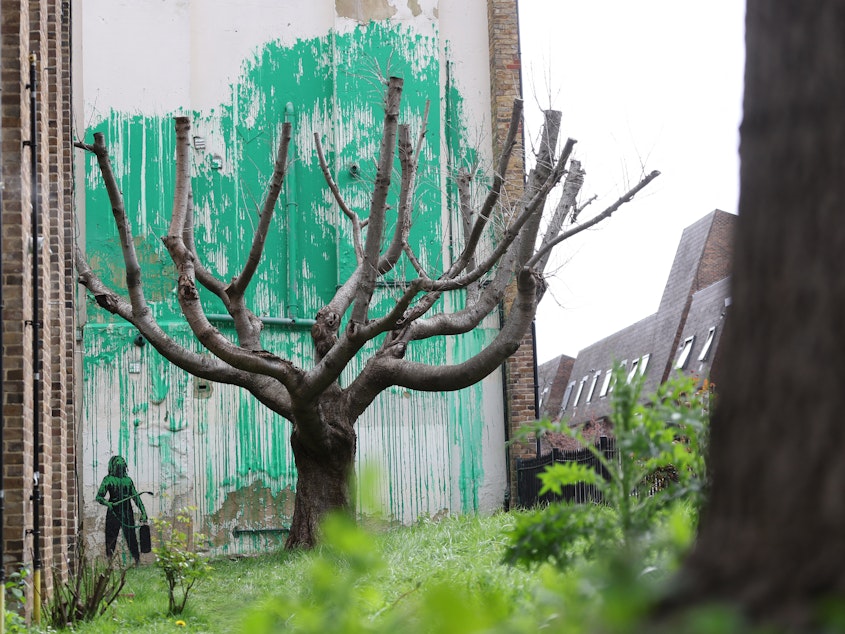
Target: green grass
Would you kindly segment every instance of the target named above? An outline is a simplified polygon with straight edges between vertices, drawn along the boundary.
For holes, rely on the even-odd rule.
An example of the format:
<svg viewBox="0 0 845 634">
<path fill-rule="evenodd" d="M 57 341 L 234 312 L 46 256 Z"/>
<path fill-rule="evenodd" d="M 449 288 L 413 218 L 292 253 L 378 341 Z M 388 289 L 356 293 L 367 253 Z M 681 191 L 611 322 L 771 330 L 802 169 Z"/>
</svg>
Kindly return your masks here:
<svg viewBox="0 0 845 634">
<path fill-rule="evenodd" d="M 507 600 L 514 610 L 529 603 L 538 586 L 538 576 L 523 569 L 509 567 L 500 563 L 515 516 L 502 513 L 486 519 L 468 516 L 451 518 L 438 522 L 421 522 L 413 527 L 390 530 L 379 534 L 359 533 L 369 544 L 349 544 L 340 547 L 355 552 L 372 548 L 362 566 L 372 566 L 374 574 L 364 573 L 354 578 L 351 583 L 360 585 L 362 577 L 377 590 L 378 600 L 372 606 L 374 614 L 410 603 L 430 589 L 444 587 L 464 587 L 469 594 L 488 593 Z M 316 562 L 331 558 L 331 553 L 319 549 L 313 552 L 281 552 L 247 558 L 214 560 L 212 576 L 197 583 L 182 616 L 168 616 L 166 587 L 160 571 L 152 565 L 129 570 L 122 595 L 105 614 L 92 622 L 80 624 L 75 631 L 80 633 L 151 634 L 162 632 L 240 632 L 246 615 L 275 599 L 298 598 L 305 602 L 313 591 Z M 185 627 L 176 626 L 176 620 L 185 621 Z M 341 563 L 341 571 L 349 564 Z"/>
</svg>

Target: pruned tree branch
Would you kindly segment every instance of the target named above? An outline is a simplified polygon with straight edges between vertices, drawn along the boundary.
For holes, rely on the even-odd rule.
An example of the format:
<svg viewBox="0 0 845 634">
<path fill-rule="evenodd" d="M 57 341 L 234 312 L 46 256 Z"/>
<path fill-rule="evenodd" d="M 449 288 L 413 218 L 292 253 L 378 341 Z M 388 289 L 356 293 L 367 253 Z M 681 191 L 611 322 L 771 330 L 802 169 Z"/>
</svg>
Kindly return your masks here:
<svg viewBox="0 0 845 634">
<path fill-rule="evenodd" d="M 515 147 L 519 128 L 522 120 L 523 103 L 522 99 L 515 99 L 513 107 L 509 127 L 492 184 L 485 200 L 476 216 L 476 220 L 462 252 L 445 275 L 448 278 L 452 278 L 465 269 L 469 261 L 473 257 L 484 230 L 499 199 L 511 156 Z"/>
<path fill-rule="evenodd" d="M 569 171 L 564 182 L 562 194 L 542 241 L 544 246 L 559 234 L 567 218 L 575 215 L 575 207 L 578 195 L 583 184 L 586 172 L 581 166 L 581 162 L 572 158 Z M 539 260 L 536 267 L 541 271 L 545 270 L 550 254 L 548 251 L 545 256 Z"/>
<path fill-rule="evenodd" d="M 359 266 L 361 277 L 356 290 L 351 319 L 353 329 L 357 324 L 363 324 L 367 319 L 370 303 L 378 275 L 378 271 L 387 205 L 387 197 L 391 179 L 396 142 L 399 108 L 403 84 L 403 79 L 396 77 L 392 77 L 388 80 L 383 131 L 376 176 L 369 214 L 363 261 Z"/>
<path fill-rule="evenodd" d="M 176 117 L 176 154 L 174 199 L 170 227 L 167 235 L 162 239 L 178 271 L 177 298 L 183 314 L 197 339 L 216 356 L 238 369 L 274 377 L 291 392 L 301 374 L 290 362 L 257 347 L 257 334 L 248 333 L 250 349 L 234 345 L 209 322 L 201 305 L 195 279 L 194 260 L 184 241 L 184 229 L 187 219 L 191 185 L 189 153 L 190 147 L 190 120 L 186 117 Z"/>
<path fill-rule="evenodd" d="M 410 128 L 405 124 L 399 126 L 399 155 L 401 170 L 401 182 L 397 220 L 393 238 L 390 245 L 379 260 L 378 271 L 381 276 L 393 268 L 401 255 L 406 244 L 411 225 L 411 215 L 420 153 L 426 132 L 430 103 L 426 101 L 420 132 L 415 146 L 411 146 L 410 135 Z"/>
</svg>

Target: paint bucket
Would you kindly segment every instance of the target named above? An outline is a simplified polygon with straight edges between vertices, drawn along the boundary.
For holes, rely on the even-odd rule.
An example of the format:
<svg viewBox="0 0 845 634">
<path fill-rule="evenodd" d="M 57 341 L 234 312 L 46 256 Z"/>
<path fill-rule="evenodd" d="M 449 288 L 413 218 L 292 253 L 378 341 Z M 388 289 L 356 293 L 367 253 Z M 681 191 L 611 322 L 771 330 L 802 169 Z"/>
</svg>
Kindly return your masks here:
<svg viewBox="0 0 845 634">
<path fill-rule="evenodd" d="M 141 553 L 147 553 L 151 552 L 151 539 L 150 528 L 149 524 L 141 524 L 139 528 L 139 532 L 140 550 Z"/>
</svg>

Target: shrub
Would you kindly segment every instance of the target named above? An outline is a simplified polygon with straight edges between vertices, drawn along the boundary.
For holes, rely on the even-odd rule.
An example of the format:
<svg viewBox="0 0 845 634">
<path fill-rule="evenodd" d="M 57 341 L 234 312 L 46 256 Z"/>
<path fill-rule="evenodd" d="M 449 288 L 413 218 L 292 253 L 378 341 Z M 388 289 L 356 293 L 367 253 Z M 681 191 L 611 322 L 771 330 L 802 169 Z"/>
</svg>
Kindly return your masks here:
<svg viewBox="0 0 845 634">
<path fill-rule="evenodd" d="M 544 422 L 539 429 L 571 434 L 590 450 L 611 476 L 606 481 L 589 466 L 567 463 L 550 465 L 540 477 L 543 483 L 541 495 L 549 491 L 560 494 L 564 486 L 584 482 L 595 485 L 601 493 L 606 508 L 589 504 L 555 503 L 543 510 L 523 516 L 517 524 L 505 559 L 508 563 L 530 565 L 550 561 L 561 569 L 569 566 L 576 557 L 593 555 L 596 549 L 618 554 L 629 560 L 637 559 L 648 545 L 654 545 L 656 527 L 669 512 L 679 514 L 669 524 L 676 536 L 683 533 L 688 542 L 692 533 L 683 529 L 683 511 L 672 507 L 675 501 L 683 499 L 693 506 L 694 516 L 702 501 L 706 484 L 704 453 L 707 435 L 710 393 L 709 386 L 697 391 L 695 378 L 679 377 L 663 384 L 645 405 L 639 404 L 643 377 L 628 383 L 624 368 L 616 367 L 614 371 L 615 385 L 612 398 L 612 421 L 616 438 L 617 459 L 608 459 L 576 430 Z"/>
<path fill-rule="evenodd" d="M 153 519 L 153 524 L 158 533 L 159 546 L 152 549 L 156 558 L 156 566 L 162 570 L 168 587 L 168 613 L 175 615 L 181 614 L 187 602 L 189 594 L 196 582 L 210 575 L 211 569 L 207 557 L 197 552 L 192 546 L 193 542 L 205 539 L 204 535 L 196 533 L 189 537 L 192 526 L 191 508 L 184 508 L 177 511 L 174 522 L 161 518 Z"/>
</svg>

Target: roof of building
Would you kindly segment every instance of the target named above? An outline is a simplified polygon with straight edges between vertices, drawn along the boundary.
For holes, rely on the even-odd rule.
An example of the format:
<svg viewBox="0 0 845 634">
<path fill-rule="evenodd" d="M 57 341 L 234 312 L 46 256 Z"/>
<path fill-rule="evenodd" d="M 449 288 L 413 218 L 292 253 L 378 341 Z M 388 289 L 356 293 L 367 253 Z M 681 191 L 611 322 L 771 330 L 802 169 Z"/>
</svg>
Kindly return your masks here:
<svg viewBox="0 0 845 634">
<path fill-rule="evenodd" d="M 539 408 L 541 417 L 550 417 L 556 415 L 560 410 L 563 395 L 576 358 L 565 355 L 561 355 L 538 366 L 538 382 Z"/>
<path fill-rule="evenodd" d="M 615 363 L 623 364 L 630 379 L 637 374 L 645 375 L 644 393 L 651 393 L 674 372 L 681 371 L 704 378 L 710 374 L 723 327 L 726 308 L 730 301 L 729 275 L 732 251 L 732 238 L 736 215 L 716 210 L 684 229 L 657 312 L 595 343 L 580 351 L 564 384 L 560 384 L 561 374 L 548 389 L 548 394 L 563 392 L 557 412 L 550 409 L 556 404 L 549 398 L 545 409 L 553 420 L 564 418 L 575 424 L 598 420 L 608 415 L 610 408 L 609 396 L 612 391 L 610 372 Z"/>
</svg>

